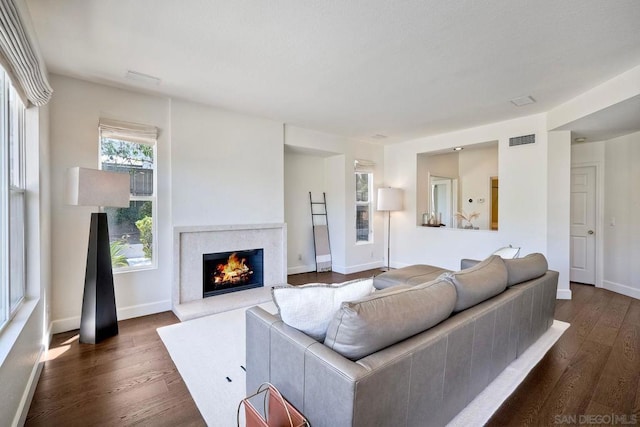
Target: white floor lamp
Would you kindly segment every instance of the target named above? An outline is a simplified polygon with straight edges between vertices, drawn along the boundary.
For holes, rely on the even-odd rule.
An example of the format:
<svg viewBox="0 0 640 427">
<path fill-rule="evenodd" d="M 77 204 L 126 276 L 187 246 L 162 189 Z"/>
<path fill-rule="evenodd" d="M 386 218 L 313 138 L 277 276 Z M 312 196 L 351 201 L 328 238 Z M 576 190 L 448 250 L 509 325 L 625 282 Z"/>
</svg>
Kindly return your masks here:
<svg viewBox="0 0 640 427">
<path fill-rule="evenodd" d="M 390 268 L 390 216 L 392 211 L 399 211 L 403 210 L 403 190 L 398 188 L 384 187 L 378 189 L 377 208 L 378 211 L 388 211 L 388 226 L 387 249 L 387 270 L 391 269 Z"/>
</svg>

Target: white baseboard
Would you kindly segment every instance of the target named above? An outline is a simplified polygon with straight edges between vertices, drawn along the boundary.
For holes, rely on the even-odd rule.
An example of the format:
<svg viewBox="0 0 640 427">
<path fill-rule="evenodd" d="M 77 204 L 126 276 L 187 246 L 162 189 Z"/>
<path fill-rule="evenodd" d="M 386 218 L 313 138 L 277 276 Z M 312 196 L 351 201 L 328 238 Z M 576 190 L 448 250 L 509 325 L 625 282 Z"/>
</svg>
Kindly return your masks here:
<svg viewBox="0 0 640 427">
<path fill-rule="evenodd" d="M 53 320 L 51 323 L 51 330 L 52 334 L 55 334 L 72 330 L 79 329 L 80 325 L 80 316 L 76 316 L 72 317 Z"/>
<path fill-rule="evenodd" d="M 172 310 L 171 300 L 165 300 L 156 302 L 120 308 L 117 311 L 118 320 L 124 320 L 132 318 L 139 317 Z M 81 316 L 74 316 L 68 318 L 52 320 L 51 334 L 55 334 L 72 330 L 79 329 Z"/>
<path fill-rule="evenodd" d="M 43 356 L 45 352 L 44 346 L 41 346 L 36 362 L 33 367 L 18 407 L 18 410 L 11 425 L 14 427 L 21 426 L 25 424 L 26 419 L 39 379 L 41 373 L 44 365 Z"/>
<path fill-rule="evenodd" d="M 292 267 L 288 267 L 287 272 L 288 275 L 298 274 L 310 272 L 314 272 L 316 267 L 315 268 L 315 264 L 311 264 L 313 265 L 301 265 Z"/>
<path fill-rule="evenodd" d="M 391 262 L 391 263 L 390 267 L 393 269 L 397 269 L 407 267 L 413 265 L 415 265 L 415 263 L 407 263 L 395 262 Z M 382 264 L 383 267 L 386 267 L 386 264 Z"/>
<path fill-rule="evenodd" d="M 334 264 L 332 266 L 332 271 L 337 273 L 344 274 L 350 274 L 377 268 L 380 268 L 384 266 L 383 261 L 376 261 L 370 263 L 357 265 L 348 267 Z M 315 270 L 315 264 L 311 265 L 306 265 L 290 267 L 286 270 L 288 275 L 312 272 L 316 271 Z"/>
<path fill-rule="evenodd" d="M 344 268 L 344 272 L 339 272 L 343 274 L 348 274 L 357 273 L 363 271 L 379 268 L 383 267 L 384 265 L 382 261 L 375 261 L 370 263 L 355 265 L 356 266 L 351 266 Z"/>
<path fill-rule="evenodd" d="M 345 271 L 347 271 L 347 268 L 344 266 L 340 265 L 332 264 L 332 268 L 331 271 L 342 274 L 349 274 Z"/>
<path fill-rule="evenodd" d="M 567 300 L 571 300 L 572 298 L 572 293 L 570 289 L 558 289 L 556 299 Z"/>
<path fill-rule="evenodd" d="M 602 285 L 603 283 L 603 288 L 624 295 L 637 299 L 640 299 L 640 289 L 634 288 L 630 286 L 617 283 L 609 281 L 603 280 Z"/>
<path fill-rule="evenodd" d="M 132 306 L 122 308 L 117 310 L 118 314 L 118 319 L 122 320 L 149 315 L 166 311 L 171 311 L 172 307 L 171 300 L 163 300 L 165 301 L 160 301 Z"/>
<path fill-rule="evenodd" d="M 332 271 L 337 273 L 344 274 L 350 274 L 368 270 L 373 269 L 384 267 L 384 263 L 381 261 L 376 261 L 374 262 L 347 267 L 333 264 L 332 267 Z M 315 271 L 315 263 L 310 265 L 304 265 L 289 267 L 287 270 L 287 274 L 289 275 L 313 272 Z"/>
</svg>

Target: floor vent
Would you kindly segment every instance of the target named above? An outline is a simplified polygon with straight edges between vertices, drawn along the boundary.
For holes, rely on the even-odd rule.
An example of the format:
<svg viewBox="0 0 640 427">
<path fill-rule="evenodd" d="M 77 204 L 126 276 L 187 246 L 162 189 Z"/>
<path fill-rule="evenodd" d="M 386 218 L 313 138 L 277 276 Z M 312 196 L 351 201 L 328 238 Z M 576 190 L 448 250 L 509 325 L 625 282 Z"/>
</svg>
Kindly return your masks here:
<svg viewBox="0 0 640 427">
<path fill-rule="evenodd" d="M 535 143 L 535 133 L 530 135 L 521 136 L 517 137 L 513 137 L 509 139 L 509 146 L 516 146 L 530 144 Z"/>
</svg>

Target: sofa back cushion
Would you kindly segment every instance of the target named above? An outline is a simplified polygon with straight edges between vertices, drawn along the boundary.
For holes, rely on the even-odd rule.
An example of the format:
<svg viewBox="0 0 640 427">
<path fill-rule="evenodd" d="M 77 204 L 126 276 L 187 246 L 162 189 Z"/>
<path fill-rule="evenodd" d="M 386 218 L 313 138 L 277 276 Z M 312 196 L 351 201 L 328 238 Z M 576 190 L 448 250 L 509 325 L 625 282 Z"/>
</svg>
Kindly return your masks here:
<svg viewBox="0 0 640 427">
<path fill-rule="evenodd" d="M 505 259 L 504 261 L 508 274 L 508 281 L 507 286 L 510 286 L 540 277 L 545 274 L 548 269 L 548 264 L 544 255 L 540 253 L 532 253 L 522 258 L 512 259 Z"/>
<path fill-rule="evenodd" d="M 385 289 L 396 286 L 400 284 L 417 285 L 432 281 L 436 279 L 442 274 L 451 271 L 442 268 L 429 265 L 424 265 L 418 264 L 391 270 L 374 277 L 374 287 L 379 290 Z"/>
<path fill-rule="evenodd" d="M 493 255 L 470 268 L 451 273 L 448 273 L 442 276 L 452 282 L 455 287 L 457 294 L 457 300 L 454 308 L 454 312 L 458 312 L 464 310 L 488 299 L 506 290 L 508 275 L 504 260 L 499 256 Z"/>
<path fill-rule="evenodd" d="M 328 328 L 324 344 L 349 359 L 357 360 L 423 331 L 441 322 L 450 316 L 456 301 L 456 290 L 450 282 L 443 280 L 436 280 L 409 288 L 385 290 L 352 302 L 345 302 L 334 316 Z"/>
</svg>

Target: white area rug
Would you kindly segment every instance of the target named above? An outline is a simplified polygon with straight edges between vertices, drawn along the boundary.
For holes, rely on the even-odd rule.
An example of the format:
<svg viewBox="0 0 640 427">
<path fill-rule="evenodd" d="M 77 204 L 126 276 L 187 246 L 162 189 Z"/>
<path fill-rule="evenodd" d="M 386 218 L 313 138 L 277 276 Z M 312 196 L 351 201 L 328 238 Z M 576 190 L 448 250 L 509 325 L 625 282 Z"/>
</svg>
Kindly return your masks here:
<svg viewBox="0 0 640 427">
<path fill-rule="evenodd" d="M 245 365 L 245 312 L 247 307 L 241 308 L 156 329 L 161 338 L 208 426 L 213 427 L 232 427 L 237 425 L 237 405 L 246 395 L 245 385 L 246 375 L 243 369 Z M 278 312 L 274 303 L 269 302 L 258 305 L 271 313 Z"/>
<path fill-rule="evenodd" d="M 245 387 L 245 338 L 245 307 L 157 329 L 204 419 L 209 426 L 231 427 L 237 424 L 236 414 L 238 403 L 246 396 Z M 479 395 L 455 418 L 450 422 L 448 426 L 483 426 L 493 414 L 517 387 L 568 327 L 569 323 L 561 322 L 556 320 L 547 332 L 519 358 L 513 362 Z M 259 306 L 272 313 L 278 312 L 275 305 L 270 301 Z"/>
</svg>

